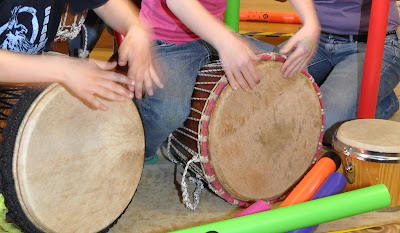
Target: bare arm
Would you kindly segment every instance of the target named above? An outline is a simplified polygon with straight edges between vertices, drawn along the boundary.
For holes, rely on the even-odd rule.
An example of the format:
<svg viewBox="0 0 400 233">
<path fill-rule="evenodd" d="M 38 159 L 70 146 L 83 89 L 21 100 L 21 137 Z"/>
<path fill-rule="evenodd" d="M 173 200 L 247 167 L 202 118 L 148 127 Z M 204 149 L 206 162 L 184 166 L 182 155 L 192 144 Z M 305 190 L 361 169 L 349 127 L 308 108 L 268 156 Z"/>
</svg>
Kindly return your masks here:
<svg viewBox="0 0 400 233">
<path fill-rule="evenodd" d="M 115 82 L 127 84 L 131 84 L 129 79 L 123 75 L 114 72 L 106 71 L 115 68 L 116 64 L 106 63 L 101 67 L 94 63 L 87 60 L 71 58 L 66 56 L 36 55 L 32 55 L 20 54 L 4 50 L 0 50 L 0 83 L 21 83 L 44 82 L 57 82 L 63 85 L 74 95 L 86 103 L 98 109 L 107 110 L 107 107 L 99 101 L 98 96 L 104 97 L 116 101 L 125 101 L 125 98 L 131 98 L 133 94 Z"/>
<path fill-rule="evenodd" d="M 153 95 L 153 82 L 162 89 L 163 85 L 155 71 L 152 61 L 149 39 L 149 31 L 141 25 L 139 21 L 137 8 L 128 0 L 109 0 L 107 3 L 98 8 L 94 9 L 95 13 L 104 20 L 105 23 L 116 31 L 124 35 L 124 39 L 119 48 L 118 53 L 119 54 L 118 63 L 121 66 L 129 65 L 128 73 L 128 77 L 135 80 L 135 97 L 138 99 L 142 98 L 142 91 L 144 87 L 147 93 L 151 96 Z"/>
<path fill-rule="evenodd" d="M 289 40 L 281 50 L 280 53 L 286 54 L 293 50 L 293 52 L 282 66 L 282 70 L 284 74 L 284 77 L 291 77 L 294 73 L 298 73 L 302 71 L 308 64 L 310 60 L 313 56 L 317 48 L 318 43 L 320 34 L 320 26 L 314 7 L 312 0 L 289 0 L 295 10 L 301 19 L 303 24 L 302 28 Z"/>
<path fill-rule="evenodd" d="M 252 52 L 248 46 L 238 39 L 236 35 L 227 29 L 224 24 L 214 17 L 196 0 L 166 0 L 167 4 L 170 10 L 192 31 L 215 47 L 218 51 L 224 69 L 230 84 L 233 89 L 237 89 L 239 86 L 244 90 L 249 90 L 249 87 L 253 89 L 260 80 L 255 69 L 254 63 L 257 59 L 257 56 Z"/>
</svg>

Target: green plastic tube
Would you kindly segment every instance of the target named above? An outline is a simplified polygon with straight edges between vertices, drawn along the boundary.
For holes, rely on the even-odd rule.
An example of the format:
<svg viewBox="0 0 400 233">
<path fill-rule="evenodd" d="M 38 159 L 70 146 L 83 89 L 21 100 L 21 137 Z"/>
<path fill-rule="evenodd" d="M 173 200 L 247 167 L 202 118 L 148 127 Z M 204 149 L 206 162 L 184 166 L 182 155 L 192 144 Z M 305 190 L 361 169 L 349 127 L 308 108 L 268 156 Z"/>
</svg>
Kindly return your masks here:
<svg viewBox="0 0 400 233">
<path fill-rule="evenodd" d="M 391 202 L 390 195 L 385 185 L 381 184 L 344 193 L 299 204 L 241 217 L 195 227 L 176 231 L 173 233 L 238 233 L 249 232 L 253 233 L 286 232 L 340 219 L 380 209 L 389 207 Z"/>
<path fill-rule="evenodd" d="M 240 0 L 227 0 L 227 8 L 225 14 L 225 23 L 232 31 L 237 32 L 239 31 L 239 24 L 240 4 Z"/>
</svg>

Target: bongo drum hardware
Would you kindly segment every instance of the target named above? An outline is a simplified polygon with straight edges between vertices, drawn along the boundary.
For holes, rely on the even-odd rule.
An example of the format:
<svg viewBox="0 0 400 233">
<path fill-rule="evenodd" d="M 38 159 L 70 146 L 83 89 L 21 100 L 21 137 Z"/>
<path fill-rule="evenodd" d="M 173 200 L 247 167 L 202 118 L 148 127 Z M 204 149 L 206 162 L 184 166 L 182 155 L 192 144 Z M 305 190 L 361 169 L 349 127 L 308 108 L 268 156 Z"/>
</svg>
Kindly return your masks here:
<svg viewBox="0 0 400 233">
<path fill-rule="evenodd" d="M 169 136 L 167 153 L 186 168 L 206 182 L 211 190 L 231 204 L 246 206 L 255 201 L 262 200 L 273 203 L 281 200 L 301 178 L 315 161 L 322 144 L 324 114 L 322 97 L 317 86 L 310 75 L 304 72 L 292 79 L 284 79 L 280 71 L 281 66 L 286 58 L 274 53 L 264 54 L 256 66 L 262 81 L 255 90 L 248 92 L 240 90 L 234 91 L 230 88 L 220 61 L 209 62 L 199 72 L 192 97 L 191 112 L 183 127 L 177 130 Z"/>
<path fill-rule="evenodd" d="M 144 134 L 139 114 L 132 101 L 116 102 L 106 101 L 110 109 L 106 112 L 91 110 L 76 98 L 71 95 L 60 85 L 55 84 L 46 87 L 44 90 L 16 88 L 10 90 L 4 86 L 0 86 L 1 93 L 7 95 L 0 95 L 0 102 L 2 107 L 2 120 L 1 124 L 4 129 L 1 133 L 2 139 L 0 146 L 0 168 L 1 188 L 10 216 L 24 232 L 105 232 L 119 219 L 131 201 L 140 179 L 144 158 Z"/>
<path fill-rule="evenodd" d="M 335 133 L 332 142 L 333 148 L 340 153 L 344 165 L 343 169 L 347 179 L 348 184 L 344 191 L 349 191 L 378 184 L 385 184 L 390 192 L 392 203 L 388 210 L 393 210 L 400 207 L 400 191 L 399 187 L 400 171 L 400 123 L 388 120 L 372 119 L 359 119 L 350 121 L 341 125 Z"/>
</svg>

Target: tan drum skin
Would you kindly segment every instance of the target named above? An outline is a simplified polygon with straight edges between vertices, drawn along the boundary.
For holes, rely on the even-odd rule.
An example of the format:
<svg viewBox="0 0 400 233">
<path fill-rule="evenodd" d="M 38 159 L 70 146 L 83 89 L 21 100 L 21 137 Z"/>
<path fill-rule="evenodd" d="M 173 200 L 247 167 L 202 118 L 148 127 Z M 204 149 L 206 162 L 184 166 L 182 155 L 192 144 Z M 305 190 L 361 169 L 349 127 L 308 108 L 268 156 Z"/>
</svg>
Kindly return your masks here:
<svg viewBox="0 0 400 233">
<path fill-rule="evenodd" d="M 385 184 L 389 191 L 391 198 L 391 204 L 388 210 L 392 211 L 400 209 L 400 123 L 388 120 L 372 119 L 359 119 L 346 122 L 339 127 L 333 139 L 333 148 L 341 153 L 343 172 L 347 176 L 348 183 L 344 191 L 349 191 L 366 187 L 378 184 Z"/>
<path fill-rule="evenodd" d="M 129 204 L 137 188 L 141 175 L 144 157 L 144 134 L 139 115 L 132 101 L 120 102 L 114 102 L 102 100 L 110 109 L 106 112 L 90 109 L 77 99 L 73 97 L 60 85 L 52 85 L 44 90 L 35 100 L 26 114 L 19 128 L 15 145 L 12 168 L 17 196 L 24 214 L 36 227 L 45 232 L 80 232 L 84 233 L 101 231 L 109 226 L 122 214 Z"/>
<path fill-rule="evenodd" d="M 177 148 L 180 152 L 172 151 L 173 156 L 185 163 L 193 157 L 193 153 L 199 152 L 201 163 L 196 163 L 197 169 L 192 169 L 196 174 L 202 172 L 201 176 L 217 194 L 229 202 L 243 206 L 257 200 L 273 200 L 281 197 L 300 180 L 313 162 L 320 147 L 321 130 L 323 123 L 323 114 L 320 97 L 314 86 L 313 79 L 301 73 L 290 79 L 283 78 L 280 68 L 285 58 L 271 52 L 262 57 L 255 67 L 261 78 L 261 82 L 255 90 L 247 92 L 240 90 L 235 91 L 229 86 L 222 68 L 218 63 L 207 65 L 201 70 L 197 78 L 197 83 L 192 99 L 192 106 L 193 110 L 183 128 L 173 133 L 172 148 Z"/>
</svg>

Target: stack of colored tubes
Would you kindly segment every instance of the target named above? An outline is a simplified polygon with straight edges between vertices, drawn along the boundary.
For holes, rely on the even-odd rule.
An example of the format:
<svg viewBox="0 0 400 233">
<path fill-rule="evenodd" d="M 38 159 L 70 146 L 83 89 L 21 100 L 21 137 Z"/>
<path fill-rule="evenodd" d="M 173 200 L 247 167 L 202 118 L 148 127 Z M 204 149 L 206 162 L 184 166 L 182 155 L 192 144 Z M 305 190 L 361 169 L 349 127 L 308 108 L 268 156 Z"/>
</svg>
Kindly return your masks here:
<svg viewBox="0 0 400 233">
<path fill-rule="evenodd" d="M 336 172 L 340 165 L 340 158 L 335 152 L 328 152 L 323 156 L 305 176 L 284 201 L 277 209 L 271 210 L 266 202 L 262 201 L 258 201 L 236 216 L 232 219 L 177 231 L 174 233 L 228 233 L 251 232 L 286 232 L 293 231 L 297 233 L 313 232 L 319 224 L 376 210 L 386 208 L 391 204 L 390 195 L 385 185 L 381 184 L 340 194 L 346 185 L 346 181 L 343 175 Z"/>
</svg>

